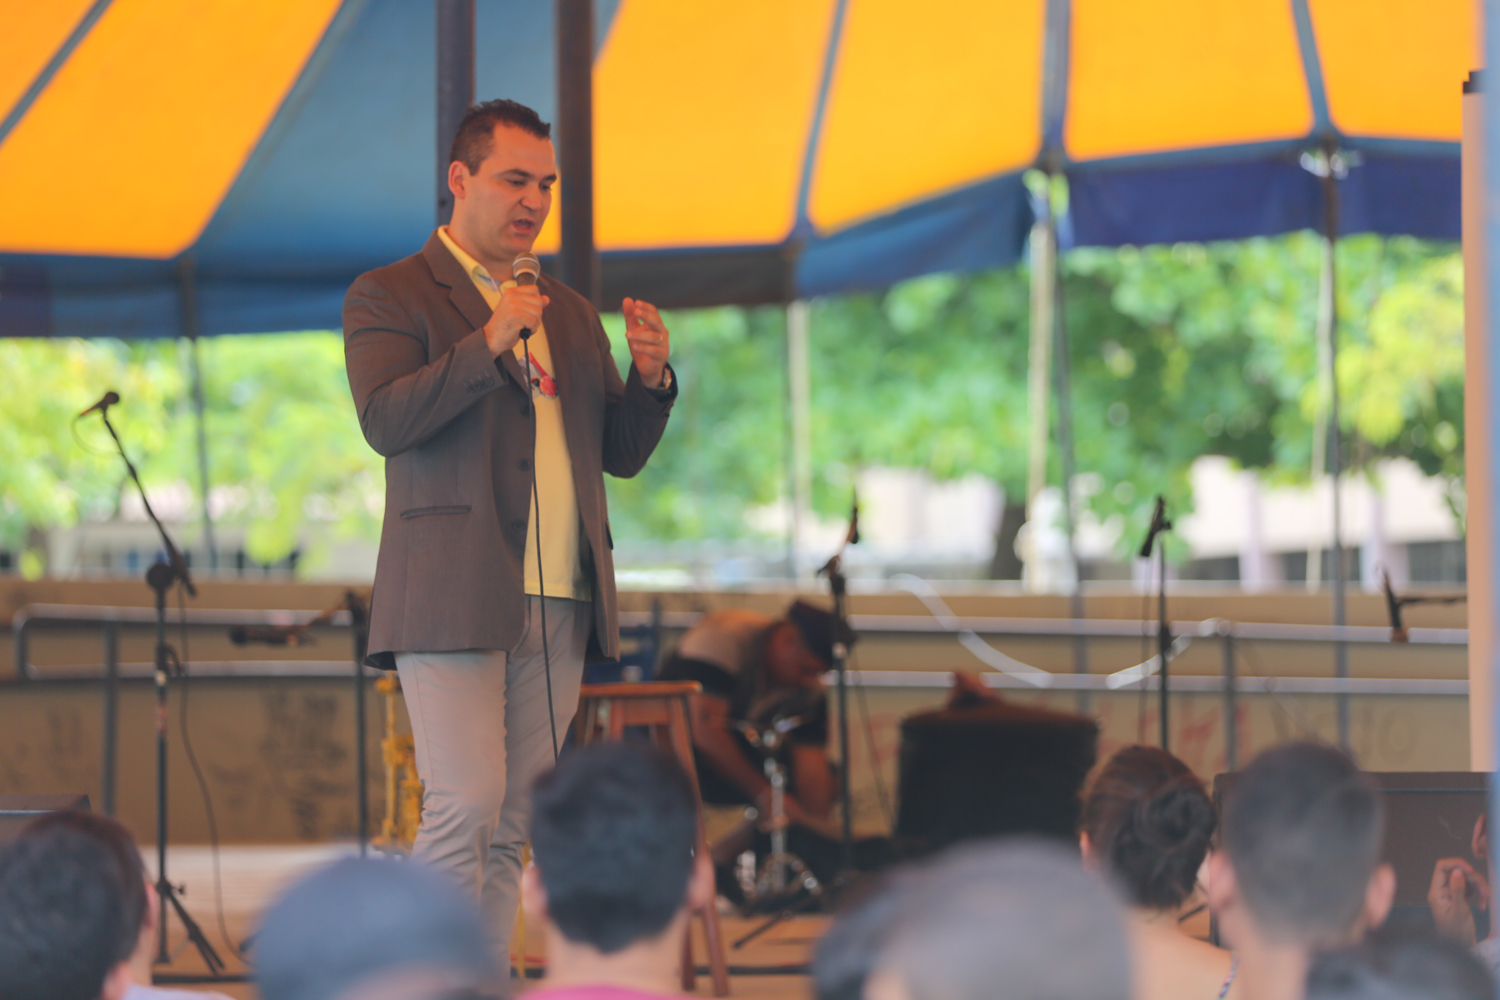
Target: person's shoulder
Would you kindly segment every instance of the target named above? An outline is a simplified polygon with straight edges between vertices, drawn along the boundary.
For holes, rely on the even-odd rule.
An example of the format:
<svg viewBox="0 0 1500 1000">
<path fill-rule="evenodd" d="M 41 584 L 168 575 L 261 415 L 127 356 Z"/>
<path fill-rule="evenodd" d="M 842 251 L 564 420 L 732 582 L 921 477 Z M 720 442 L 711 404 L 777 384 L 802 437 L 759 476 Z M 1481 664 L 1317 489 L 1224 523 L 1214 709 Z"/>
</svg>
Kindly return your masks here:
<svg viewBox="0 0 1500 1000">
<path fill-rule="evenodd" d="M 350 291 L 372 289 L 382 289 L 392 291 L 420 283 L 431 283 L 433 279 L 432 270 L 420 252 L 397 261 L 363 273 L 352 283 Z"/>
<path fill-rule="evenodd" d="M 597 317 L 597 312 L 590 301 L 559 279 L 543 273 L 539 282 L 542 290 L 551 300 L 552 306 L 559 307 L 570 315 L 575 314 L 584 319 L 592 319 Z"/>
</svg>

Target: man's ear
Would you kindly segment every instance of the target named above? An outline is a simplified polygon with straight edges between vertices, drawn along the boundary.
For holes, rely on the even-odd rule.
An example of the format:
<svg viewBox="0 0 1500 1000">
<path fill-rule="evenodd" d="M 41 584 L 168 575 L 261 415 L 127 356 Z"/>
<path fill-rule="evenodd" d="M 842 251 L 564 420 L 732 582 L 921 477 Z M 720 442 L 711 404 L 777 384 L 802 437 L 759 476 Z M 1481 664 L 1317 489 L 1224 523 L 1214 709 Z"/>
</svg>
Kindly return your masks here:
<svg viewBox="0 0 1500 1000">
<path fill-rule="evenodd" d="M 1363 925 L 1362 930 L 1375 929 L 1383 924 L 1392 908 L 1396 886 L 1396 876 L 1390 863 L 1381 862 L 1372 874 L 1367 887 L 1361 915 Z"/>
<path fill-rule="evenodd" d="M 448 171 L 448 184 L 450 191 L 456 199 L 466 197 L 467 185 L 471 176 L 465 164 L 456 160 L 449 163 Z"/>
<path fill-rule="evenodd" d="M 534 863 L 523 868 L 521 883 L 522 904 L 527 912 L 534 916 L 548 920 L 546 889 L 537 866 Z"/>
<path fill-rule="evenodd" d="M 146 911 L 142 929 L 154 930 L 158 925 L 160 906 L 160 898 L 156 886 L 147 880 L 146 884 L 147 888 L 146 897 Z"/>
<path fill-rule="evenodd" d="M 1080 831 L 1079 836 L 1079 843 L 1082 860 L 1085 867 L 1090 870 L 1095 870 L 1097 865 L 1092 853 L 1092 848 L 1091 841 L 1087 832 Z"/>
<path fill-rule="evenodd" d="M 863 994 L 865 1000 L 909 1000 L 909 993 L 900 974 L 888 967 L 877 967 L 866 979 Z"/>
<path fill-rule="evenodd" d="M 698 854 L 695 858 L 687 889 L 686 903 L 689 913 L 699 912 L 714 904 L 716 892 L 716 883 L 713 865 L 707 851 Z"/>
<path fill-rule="evenodd" d="M 1221 914 L 1234 906 L 1238 896 L 1237 878 L 1226 852 L 1220 849 L 1210 851 L 1205 861 L 1207 880 L 1205 888 L 1210 909 L 1214 914 Z"/>
<path fill-rule="evenodd" d="M 123 1000 L 133 983 L 132 975 L 129 960 L 118 964 L 112 968 L 106 976 L 100 996 L 100 1000 Z"/>
</svg>

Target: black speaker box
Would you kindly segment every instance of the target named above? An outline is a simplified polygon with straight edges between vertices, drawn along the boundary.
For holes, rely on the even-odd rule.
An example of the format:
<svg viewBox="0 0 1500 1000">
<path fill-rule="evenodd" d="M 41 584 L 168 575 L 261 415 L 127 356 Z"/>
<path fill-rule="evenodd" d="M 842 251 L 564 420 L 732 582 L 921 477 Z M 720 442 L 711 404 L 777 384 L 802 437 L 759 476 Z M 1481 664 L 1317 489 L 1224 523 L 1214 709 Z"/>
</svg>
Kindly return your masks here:
<svg viewBox="0 0 1500 1000">
<path fill-rule="evenodd" d="M 1027 833 L 1075 840 L 1080 816 L 1082 786 L 1097 757 L 1098 723 L 1091 718 L 1000 701 L 912 715 L 901 726 L 899 809 L 895 833 L 905 853 L 921 855 L 967 839 Z"/>
<path fill-rule="evenodd" d="M 0 847 L 10 843 L 29 822 L 41 815 L 63 809 L 86 810 L 90 808 L 89 797 L 85 794 L 0 794 Z"/>
<path fill-rule="evenodd" d="M 1372 772 L 1368 774 L 1383 792 L 1386 820 L 1383 859 L 1392 865 L 1397 879 L 1395 903 L 1388 922 L 1405 927 L 1433 927 L 1426 899 L 1436 861 L 1448 857 L 1463 857 L 1483 873 L 1486 861 L 1475 856 L 1471 846 L 1476 822 L 1487 810 L 1489 774 L 1478 772 Z M 1231 794 L 1237 774 L 1227 773 L 1216 776 L 1213 785 L 1214 804 L 1221 816 L 1225 794 Z M 1486 914 L 1476 913 L 1481 928 L 1487 927 Z"/>
</svg>

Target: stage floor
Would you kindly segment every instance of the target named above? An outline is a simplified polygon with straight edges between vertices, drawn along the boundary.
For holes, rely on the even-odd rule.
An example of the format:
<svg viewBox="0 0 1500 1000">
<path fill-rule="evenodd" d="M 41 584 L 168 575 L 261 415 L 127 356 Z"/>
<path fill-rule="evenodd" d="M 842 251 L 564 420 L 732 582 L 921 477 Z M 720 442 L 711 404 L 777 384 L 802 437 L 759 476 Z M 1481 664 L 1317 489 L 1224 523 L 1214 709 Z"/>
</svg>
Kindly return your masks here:
<svg viewBox="0 0 1500 1000">
<path fill-rule="evenodd" d="M 174 916 L 170 924 L 172 964 L 156 968 L 159 985 L 220 992 L 240 1000 L 255 1000 L 259 995 L 247 978 L 247 963 L 232 949 L 253 933 L 262 911 L 287 884 L 309 869 L 355 852 L 349 845 L 307 846 L 231 846 L 219 851 L 223 912 L 221 923 L 216 905 L 212 852 L 207 846 L 170 847 L 167 870 L 173 883 L 187 887 L 182 900 L 238 982 L 204 983 L 207 967 Z M 748 1000 L 810 1000 L 812 994 L 805 968 L 813 946 L 827 925 L 827 917 L 797 917 L 783 922 L 738 950 L 727 946 L 759 925 L 763 918 L 725 917 L 727 959 L 731 968 L 731 996 Z M 542 951 L 540 930 L 528 925 L 528 956 L 539 956 Z M 711 982 L 702 974 L 693 995 L 711 997 Z M 146 850 L 148 870 L 155 871 L 155 850 Z M 697 950 L 700 967 L 704 964 L 701 947 Z"/>
</svg>

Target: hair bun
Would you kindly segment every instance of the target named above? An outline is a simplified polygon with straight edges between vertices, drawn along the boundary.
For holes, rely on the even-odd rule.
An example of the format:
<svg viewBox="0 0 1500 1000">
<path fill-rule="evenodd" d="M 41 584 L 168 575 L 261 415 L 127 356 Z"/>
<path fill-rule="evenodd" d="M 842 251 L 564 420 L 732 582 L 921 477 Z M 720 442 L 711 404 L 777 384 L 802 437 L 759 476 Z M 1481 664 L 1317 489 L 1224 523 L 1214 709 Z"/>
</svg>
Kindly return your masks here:
<svg viewBox="0 0 1500 1000">
<path fill-rule="evenodd" d="M 1134 905 L 1155 910 L 1174 910 L 1192 894 L 1200 867 L 1216 826 L 1215 810 L 1200 780 L 1178 759 L 1157 747 L 1133 746 L 1119 751 L 1097 776 L 1083 810 L 1083 830 L 1089 835 L 1092 853 L 1107 865 Z"/>
</svg>

